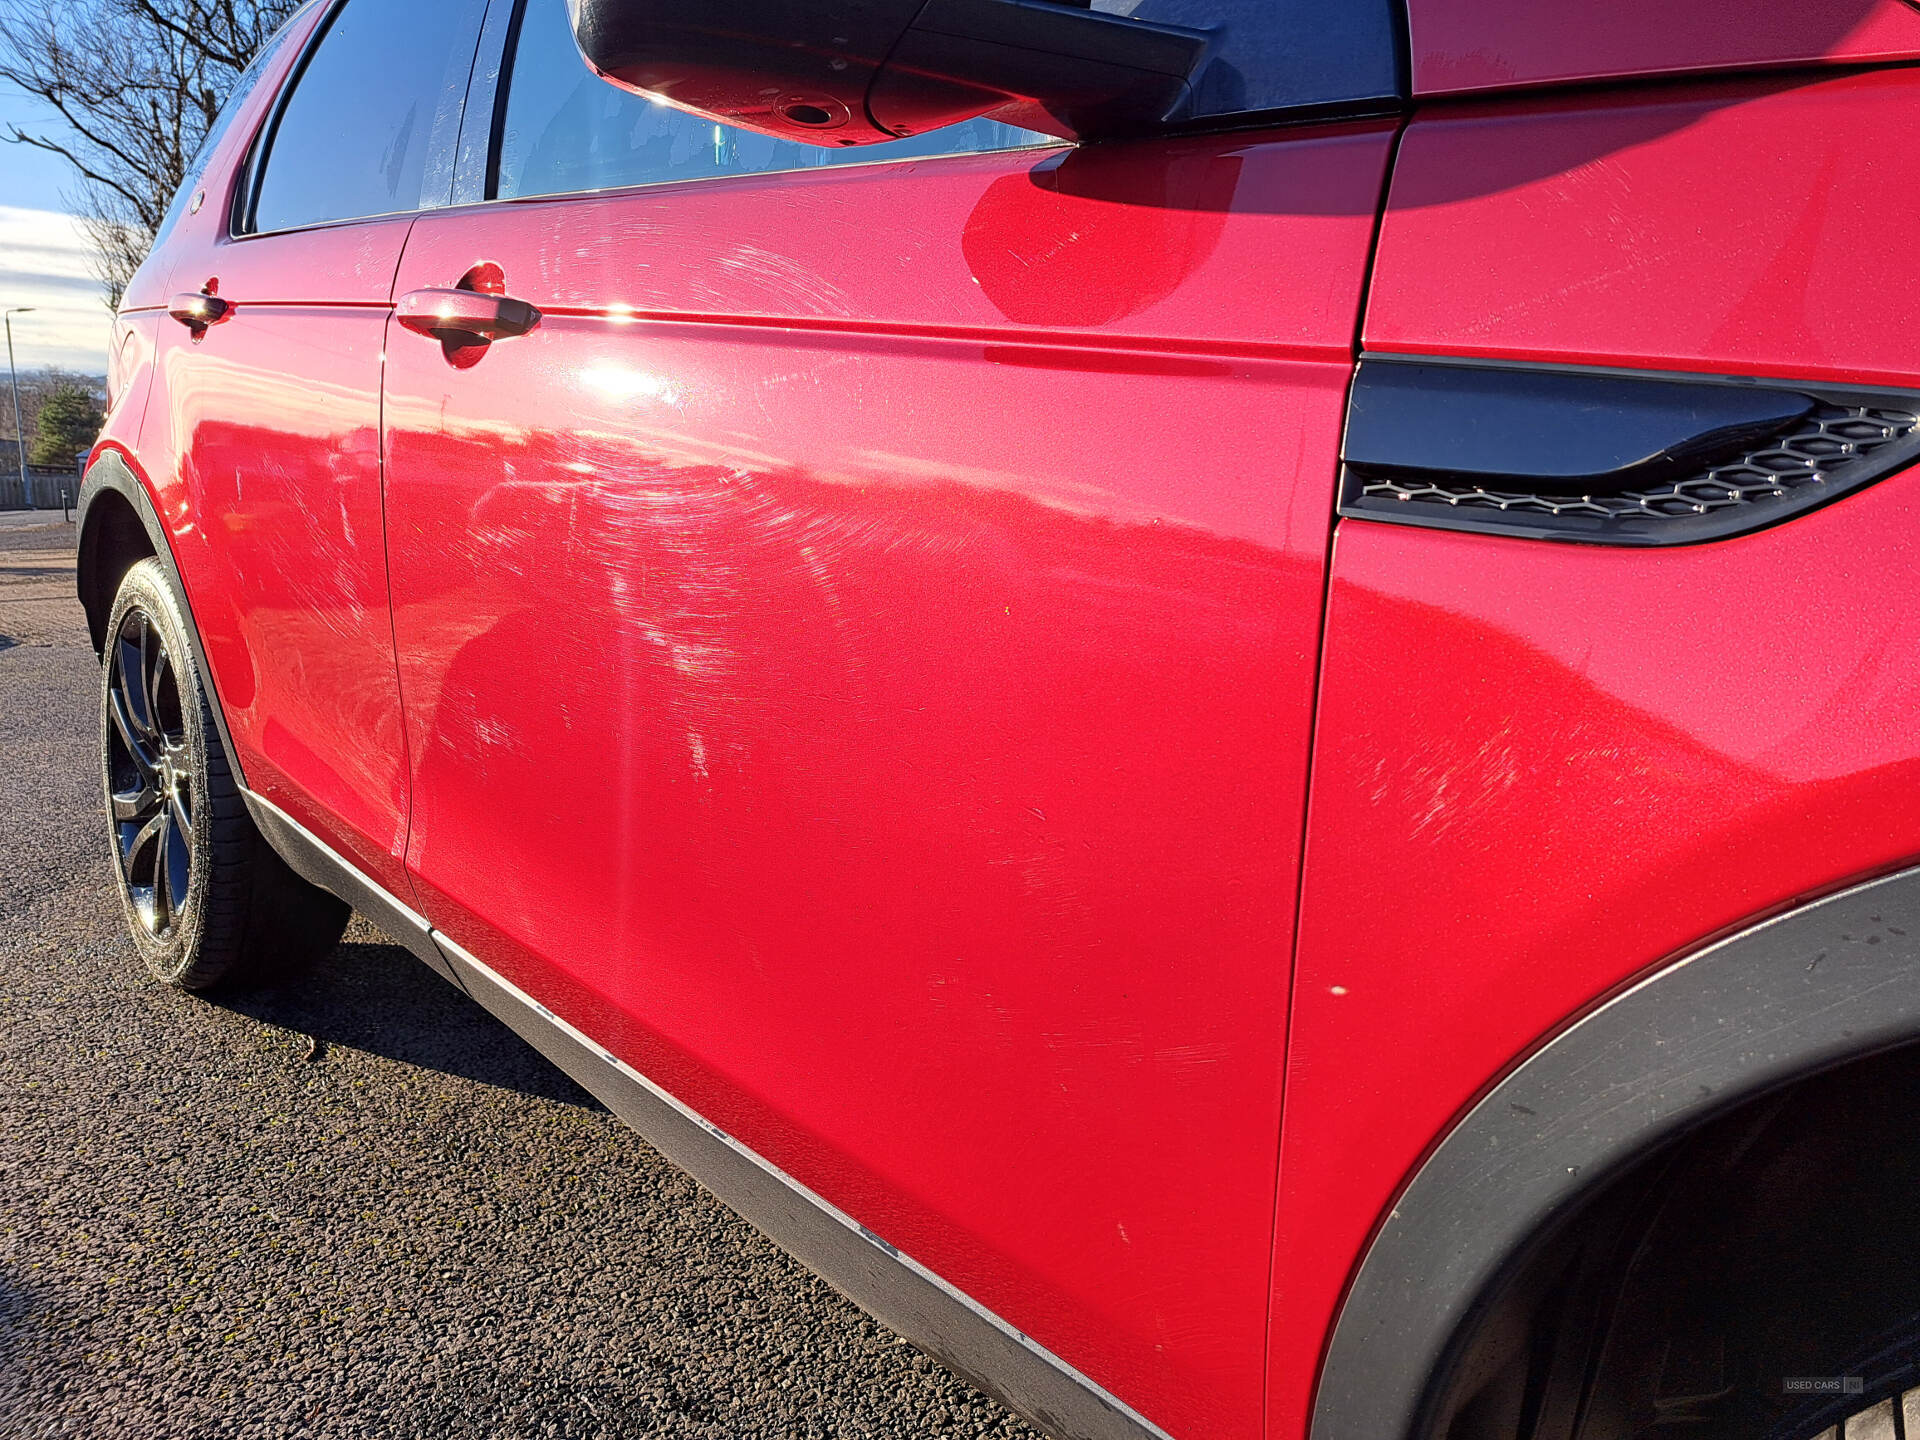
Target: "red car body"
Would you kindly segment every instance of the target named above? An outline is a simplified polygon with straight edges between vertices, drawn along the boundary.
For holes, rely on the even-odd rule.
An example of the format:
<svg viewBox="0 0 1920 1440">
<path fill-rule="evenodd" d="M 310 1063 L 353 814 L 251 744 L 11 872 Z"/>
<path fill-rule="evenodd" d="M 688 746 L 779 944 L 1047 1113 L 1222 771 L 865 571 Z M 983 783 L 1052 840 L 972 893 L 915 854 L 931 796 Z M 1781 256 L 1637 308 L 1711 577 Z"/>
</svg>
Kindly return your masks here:
<svg viewBox="0 0 1920 1440">
<path fill-rule="evenodd" d="M 281 234 L 233 234 L 231 197 L 323 5 L 304 12 L 205 167 L 204 194 L 129 288 L 117 323 L 112 410 L 99 448 L 136 481 L 176 565 L 248 791 L 487 972 L 1104 1393 L 1141 1432 L 1220 1440 L 1305 1437 L 1343 1298 L 1411 1177 L 1502 1078 L 1599 1005 L 1716 939 L 1920 859 L 1920 473 L 1907 470 L 1753 533 L 1673 548 L 1617 548 L 1336 517 L 1348 396 L 1362 353 L 1920 391 L 1910 254 L 1920 197 L 1900 179 L 1920 110 L 1920 12 L 1899 0 L 1785 6 L 1759 23 L 1725 0 L 1633 5 L 1410 0 L 1410 98 L 1397 113 L 520 200 L 462 202 Z M 536 306 L 538 328 L 461 356 L 395 320 L 399 297 L 462 285 Z M 215 326 L 175 325 L 178 293 L 213 292 L 232 308 Z"/>
</svg>

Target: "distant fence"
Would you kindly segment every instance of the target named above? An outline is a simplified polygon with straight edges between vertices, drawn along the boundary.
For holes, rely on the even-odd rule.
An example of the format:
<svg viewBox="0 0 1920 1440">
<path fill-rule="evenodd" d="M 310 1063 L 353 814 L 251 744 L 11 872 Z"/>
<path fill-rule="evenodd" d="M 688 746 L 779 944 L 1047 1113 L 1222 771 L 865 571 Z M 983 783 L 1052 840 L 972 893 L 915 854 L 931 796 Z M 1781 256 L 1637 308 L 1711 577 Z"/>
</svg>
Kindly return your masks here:
<svg viewBox="0 0 1920 1440">
<path fill-rule="evenodd" d="M 58 509 L 72 504 L 77 496 L 80 478 L 76 469 L 53 467 L 28 466 L 24 482 L 16 466 L 9 467 L 0 462 L 0 511 L 30 509 Z"/>
</svg>

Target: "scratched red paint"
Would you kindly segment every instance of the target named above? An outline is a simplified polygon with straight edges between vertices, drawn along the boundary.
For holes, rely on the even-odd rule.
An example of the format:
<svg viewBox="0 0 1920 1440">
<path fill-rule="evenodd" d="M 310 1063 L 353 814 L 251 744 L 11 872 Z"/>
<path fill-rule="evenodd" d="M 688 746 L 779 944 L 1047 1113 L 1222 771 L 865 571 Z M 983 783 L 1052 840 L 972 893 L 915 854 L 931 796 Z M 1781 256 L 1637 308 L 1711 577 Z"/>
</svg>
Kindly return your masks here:
<svg viewBox="0 0 1920 1440">
<path fill-rule="evenodd" d="M 757 181 L 429 216 L 415 226 L 398 289 L 450 284 L 479 256 L 500 263 L 510 292 L 552 312 L 537 332 L 456 373 L 434 344 L 397 331 L 389 338 L 387 478 L 395 612 L 414 772 L 411 867 L 435 923 L 757 1150 L 1179 1435 L 1257 1436 L 1285 992 L 1326 531 L 1361 275 L 1391 127 L 1182 142 L 1090 166 L 1018 153 L 926 167 L 906 236 L 875 223 L 898 181 L 885 170 L 785 178 L 776 215 Z"/>
</svg>

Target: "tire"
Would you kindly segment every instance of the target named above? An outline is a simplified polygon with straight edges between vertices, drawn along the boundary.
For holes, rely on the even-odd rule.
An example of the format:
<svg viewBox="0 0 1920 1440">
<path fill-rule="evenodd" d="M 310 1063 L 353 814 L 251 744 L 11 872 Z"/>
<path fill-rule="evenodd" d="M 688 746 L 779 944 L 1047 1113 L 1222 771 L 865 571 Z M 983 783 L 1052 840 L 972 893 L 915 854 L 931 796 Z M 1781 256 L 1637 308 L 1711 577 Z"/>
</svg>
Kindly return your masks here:
<svg viewBox="0 0 1920 1440">
<path fill-rule="evenodd" d="M 149 558 L 133 566 L 122 580 L 109 615 L 102 658 L 101 749 L 110 851 L 128 930 L 149 971 L 167 984 L 193 991 L 277 981 L 298 973 L 335 948 L 350 915 L 349 906 L 291 872 L 254 826 L 230 767 L 187 637 L 184 607 L 158 562 Z"/>
</svg>

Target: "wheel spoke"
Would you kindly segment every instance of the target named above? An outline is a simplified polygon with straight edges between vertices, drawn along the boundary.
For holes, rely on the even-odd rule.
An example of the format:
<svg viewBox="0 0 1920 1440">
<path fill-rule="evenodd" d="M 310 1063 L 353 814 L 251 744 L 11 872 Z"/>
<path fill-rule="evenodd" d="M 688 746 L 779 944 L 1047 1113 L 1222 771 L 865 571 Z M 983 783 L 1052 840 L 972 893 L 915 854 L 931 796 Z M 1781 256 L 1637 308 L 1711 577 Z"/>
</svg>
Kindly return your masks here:
<svg viewBox="0 0 1920 1440">
<path fill-rule="evenodd" d="M 176 918 L 184 913 L 189 903 L 191 894 L 191 871 L 193 850 L 190 827 L 183 827 L 179 818 L 181 812 L 176 802 L 174 823 L 170 826 L 169 867 L 169 882 L 171 899 L 171 912 Z"/>
<path fill-rule="evenodd" d="M 140 612 L 142 666 L 139 679 L 147 732 L 157 751 L 165 747 L 166 741 L 161 722 L 161 713 L 158 703 L 158 674 L 163 662 L 165 651 L 156 628 L 144 610 Z"/>
<path fill-rule="evenodd" d="M 161 703 L 162 683 L 169 667 L 169 657 L 164 647 L 156 646 L 151 663 L 151 670 L 146 678 L 147 712 L 151 720 L 154 733 L 162 745 L 168 744 L 163 722 L 164 709 Z"/>
<path fill-rule="evenodd" d="M 137 731 L 137 726 L 128 713 L 128 702 L 121 686 L 116 686 L 109 690 L 108 707 L 112 723 L 134 763 L 140 770 L 144 779 L 150 782 L 157 771 L 157 762 L 148 750 L 146 741 Z"/>
<path fill-rule="evenodd" d="M 141 716 L 148 734 L 153 734 L 156 728 L 149 701 L 152 660 L 152 627 L 144 610 L 137 612 L 138 624 L 138 667 L 134 678 L 141 700 Z"/>
<path fill-rule="evenodd" d="M 143 852 L 158 836 L 167 819 L 167 812 L 163 808 L 136 831 L 127 843 L 123 859 L 129 883 L 133 882 L 136 872 L 136 864 Z"/>
<path fill-rule="evenodd" d="M 112 819 L 120 823 L 138 822 L 149 816 L 162 797 L 157 787 L 148 778 L 144 777 L 140 789 L 113 793 L 109 796 Z"/>
<path fill-rule="evenodd" d="M 159 831 L 156 842 L 153 895 L 154 915 L 153 928 L 157 934 L 168 928 L 172 917 L 170 848 L 172 836 L 171 812 L 163 808 L 158 819 Z"/>
<path fill-rule="evenodd" d="M 194 836 L 190 751 L 184 729 L 180 672 L 165 639 L 147 609 L 135 605 L 126 613 L 110 651 L 106 696 L 108 717 L 107 802 L 119 843 L 122 879 L 134 913 L 147 932 L 159 937 L 176 927 L 190 902 Z"/>
<path fill-rule="evenodd" d="M 116 689 L 123 707 L 125 718 L 133 734 L 146 738 L 150 731 L 144 708 L 144 700 L 134 677 L 138 674 L 142 661 L 139 642 L 124 640 L 120 642 Z"/>
</svg>

